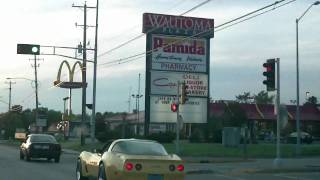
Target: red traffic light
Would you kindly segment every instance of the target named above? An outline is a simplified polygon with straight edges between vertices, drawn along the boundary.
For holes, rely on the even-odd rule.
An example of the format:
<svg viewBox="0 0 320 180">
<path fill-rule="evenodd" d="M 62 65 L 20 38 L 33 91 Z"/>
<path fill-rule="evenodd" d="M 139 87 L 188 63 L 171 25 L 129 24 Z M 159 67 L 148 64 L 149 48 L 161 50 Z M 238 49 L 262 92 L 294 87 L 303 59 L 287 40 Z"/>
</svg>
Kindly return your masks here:
<svg viewBox="0 0 320 180">
<path fill-rule="evenodd" d="M 174 103 L 172 103 L 171 106 L 171 110 L 172 112 L 176 112 L 178 109 L 178 104 Z"/>
</svg>

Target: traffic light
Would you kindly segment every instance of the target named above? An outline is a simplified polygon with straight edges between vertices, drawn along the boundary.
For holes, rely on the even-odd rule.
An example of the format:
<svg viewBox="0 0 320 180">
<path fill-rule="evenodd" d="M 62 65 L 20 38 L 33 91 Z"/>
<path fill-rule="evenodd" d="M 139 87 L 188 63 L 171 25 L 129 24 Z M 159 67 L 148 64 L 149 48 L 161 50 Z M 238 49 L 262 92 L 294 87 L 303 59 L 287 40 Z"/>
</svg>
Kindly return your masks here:
<svg viewBox="0 0 320 180">
<path fill-rule="evenodd" d="M 28 54 L 39 55 L 40 53 L 40 45 L 32 44 L 17 44 L 17 54 Z"/>
<path fill-rule="evenodd" d="M 174 103 L 172 103 L 171 106 L 171 110 L 172 112 L 176 112 L 178 110 L 179 106 L 178 104 Z"/>
<path fill-rule="evenodd" d="M 264 83 L 267 87 L 267 91 L 274 91 L 275 89 L 275 59 L 268 59 L 266 63 L 263 64 L 263 67 L 266 68 L 266 71 L 263 72 L 263 76 L 266 76 L 266 80 L 263 81 L 263 85 Z"/>
<path fill-rule="evenodd" d="M 187 92 L 188 87 L 184 81 L 181 85 L 181 91 L 180 102 L 181 104 L 185 104 L 188 99 L 188 95 L 187 97 L 188 93 L 188 90 Z"/>
</svg>

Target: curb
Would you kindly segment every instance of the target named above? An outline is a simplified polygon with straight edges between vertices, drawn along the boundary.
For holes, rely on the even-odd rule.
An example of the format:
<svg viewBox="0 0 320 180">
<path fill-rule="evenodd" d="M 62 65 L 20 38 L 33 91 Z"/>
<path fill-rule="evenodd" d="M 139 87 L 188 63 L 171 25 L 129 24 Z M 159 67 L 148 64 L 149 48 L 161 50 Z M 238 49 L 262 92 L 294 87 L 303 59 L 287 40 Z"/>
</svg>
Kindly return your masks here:
<svg viewBox="0 0 320 180">
<path fill-rule="evenodd" d="M 301 167 L 303 168 L 284 168 L 276 169 L 272 168 L 270 169 L 243 169 L 239 171 L 242 173 L 249 173 L 247 174 L 254 173 L 267 173 L 265 174 L 272 173 L 286 173 L 305 172 L 320 172 L 320 167 L 314 168 L 307 167 L 305 168 Z"/>
<path fill-rule="evenodd" d="M 183 160 L 187 163 L 205 163 L 203 164 L 208 163 L 208 164 L 211 163 L 237 163 L 250 162 L 254 162 L 257 160 L 251 159 L 245 159 L 247 160 L 243 159 L 223 159 L 207 160 L 190 160 L 182 158 L 182 160 Z"/>
<path fill-rule="evenodd" d="M 194 170 L 186 171 L 186 174 L 211 174 L 216 173 L 212 170 L 208 169 L 205 169 L 201 170 Z"/>
</svg>

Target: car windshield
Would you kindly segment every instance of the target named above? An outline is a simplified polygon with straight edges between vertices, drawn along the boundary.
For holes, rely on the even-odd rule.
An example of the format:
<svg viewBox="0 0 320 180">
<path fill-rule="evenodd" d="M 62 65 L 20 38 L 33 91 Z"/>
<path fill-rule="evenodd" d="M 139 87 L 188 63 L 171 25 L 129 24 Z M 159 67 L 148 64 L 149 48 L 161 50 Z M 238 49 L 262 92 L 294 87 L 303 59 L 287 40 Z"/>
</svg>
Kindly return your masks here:
<svg viewBox="0 0 320 180">
<path fill-rule="evenodd" d="M 133 155 L 148 155 L 163 156 L 168 155 L 168 154 L 165 149 L 161 144 L 155 142 L 143 141 L 121 141 L 123 142 L 119 142 L 114 146 L 113 151 L 116 152 L 128 154 Z"/>
<path fill-rule="evenodd" d="M 53 136 L 45 135 L 34 135 L 30 136 L 30 141 L 33 142 L 42 142 L 55 143 L 57 142 L 55 138 Z"/>
</svg>

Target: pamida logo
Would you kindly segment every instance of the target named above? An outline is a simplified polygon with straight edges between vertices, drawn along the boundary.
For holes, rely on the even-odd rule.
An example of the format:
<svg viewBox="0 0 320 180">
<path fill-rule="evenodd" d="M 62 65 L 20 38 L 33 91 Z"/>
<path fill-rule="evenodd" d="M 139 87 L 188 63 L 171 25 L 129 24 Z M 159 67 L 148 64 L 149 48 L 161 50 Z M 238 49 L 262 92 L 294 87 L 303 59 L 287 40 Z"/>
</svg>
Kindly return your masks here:
<svg viewBox="0 0 320 180">
<path fill-rule="evenodd" d="M 154 36 L 153 39 L 153 49 L 155 52 L 160 51 L 167 53 L 184 54 L 201 55 L 205 55 L 205 41 L 201 39 L 191 39 L 180 37 L 182 38 L 170 37 Z"/>
</svg>

